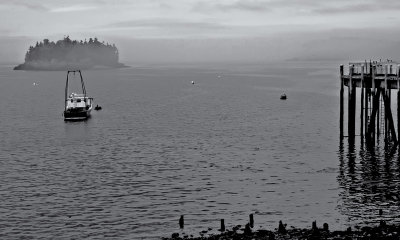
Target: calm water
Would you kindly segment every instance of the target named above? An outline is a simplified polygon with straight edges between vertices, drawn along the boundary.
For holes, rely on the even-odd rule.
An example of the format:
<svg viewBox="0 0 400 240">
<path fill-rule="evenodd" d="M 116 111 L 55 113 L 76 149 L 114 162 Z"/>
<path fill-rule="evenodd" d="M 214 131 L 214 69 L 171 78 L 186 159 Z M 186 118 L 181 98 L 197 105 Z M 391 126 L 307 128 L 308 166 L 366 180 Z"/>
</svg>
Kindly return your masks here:
<svg viewBox="0 0 400 240">
<path fill-rule="evenodd" d="M 85 122 L 66 123 L 62 116 L 66 72 L 34 72 L 12 71 L 10 66 L 0 66 L 0 239 L 29 238 L 60 239 L 143 239 L 167 237 L 174 232 L 194 234 L 211 227 L 215 233 L 219 226 L 219 219 L 224 218 L 228 228 L 238 224 L 246 224 L 249 213 L 254 213 L 256 226 L 268 229 L 277 227 L 277 221 L 282 220 L 290 226 L 307 227 L 315 220 L 329 223 L 332 229 L 379 221 L 378 209 L 384 209 L 384 218 L 396 221 L 399 213 L 400 163 L 397 153 L 391 155 L 379 144 L 374 155 L 363 150 L 357 141 L 355 146 L 339 143 L 338 132 L 339 93 L 338 63 L 287 63 L 283 65 L 258 65 L 142 66 L 116 70 L 96 70 L 83 72 L 87 91 L 104 110 L 92 113 L 92 118 Z M 178 222 L 180 215 L 185 215 L 185 230 L 179 230 Z M 283 102 L 278 98 L 285 91 L 289 99 Z"/>
</svg>

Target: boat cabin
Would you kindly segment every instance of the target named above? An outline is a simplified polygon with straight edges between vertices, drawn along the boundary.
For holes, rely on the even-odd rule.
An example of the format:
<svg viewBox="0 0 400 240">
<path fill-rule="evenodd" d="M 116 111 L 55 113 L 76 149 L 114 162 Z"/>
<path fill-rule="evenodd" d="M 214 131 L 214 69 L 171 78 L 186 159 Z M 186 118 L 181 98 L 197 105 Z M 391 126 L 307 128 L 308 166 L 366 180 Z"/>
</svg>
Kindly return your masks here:
<svg viewBox="0 0 400 240">
<path fill-rule="evenodd" d="M 92 98 L 86 97 L 85 98 L 84 94 L 80 94 L 72 93 L 67 99 L 67 109 L 87 109 L 92 103 Z"/>
</svg>

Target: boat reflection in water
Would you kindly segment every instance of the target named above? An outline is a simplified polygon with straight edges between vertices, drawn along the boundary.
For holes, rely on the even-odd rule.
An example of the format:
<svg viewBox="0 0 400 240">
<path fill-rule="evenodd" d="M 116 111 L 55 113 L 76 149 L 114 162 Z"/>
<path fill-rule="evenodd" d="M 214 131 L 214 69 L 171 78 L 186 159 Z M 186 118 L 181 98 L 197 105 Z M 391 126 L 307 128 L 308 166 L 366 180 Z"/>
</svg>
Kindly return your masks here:
<svg viewBox="0 0 400 240">
<path fill-rule="evenodd" d="M 370 149 L 363 145 L 354 143 L 354 140 L 344 141 L 340 142 L 338 154 L 340 163 L 339 168 L 338 182 L 341 189 L 340 193 L 341 201 L 338 205 L 339 211 L 348 217 L 350 223 L 363 225 L 368 224 L 376 224 L 383 220 L 392 223 L 400 223 L 399 215 L 400 209 L 400 161 L 397 147 L 389 144 L 377 144 L 375 148 Z"/>
</svg>

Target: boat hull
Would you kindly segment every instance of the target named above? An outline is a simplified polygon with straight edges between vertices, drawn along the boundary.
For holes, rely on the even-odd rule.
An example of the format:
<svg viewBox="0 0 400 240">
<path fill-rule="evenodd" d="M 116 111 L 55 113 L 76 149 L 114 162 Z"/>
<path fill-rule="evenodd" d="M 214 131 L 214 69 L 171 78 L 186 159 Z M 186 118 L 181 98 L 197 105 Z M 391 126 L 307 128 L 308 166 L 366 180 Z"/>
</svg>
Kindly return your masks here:
<svg viewBox="0 0 400 240">
<path fill-rule="evenodd" d="M 91 109 L 83 111 L 64 111 L 64 120 L 67 121 L 80 121 L 88 119 L 91 115 Z"/>
</svg>

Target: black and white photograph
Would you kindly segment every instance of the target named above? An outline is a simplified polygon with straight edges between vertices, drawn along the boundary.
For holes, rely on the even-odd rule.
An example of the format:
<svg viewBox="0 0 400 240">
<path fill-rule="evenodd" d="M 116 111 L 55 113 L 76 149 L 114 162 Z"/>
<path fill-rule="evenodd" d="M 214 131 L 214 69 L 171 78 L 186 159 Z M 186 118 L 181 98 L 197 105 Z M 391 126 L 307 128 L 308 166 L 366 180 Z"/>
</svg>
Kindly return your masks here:
<svg viewBox="0 0 400 240">
<path fill-rule="evenodd" d="M 400 240 L 400 1 L 387 0 L 101 0 L 0 0 L 0 240 L 31 239 L 215 240 Z"/>
</svg>

